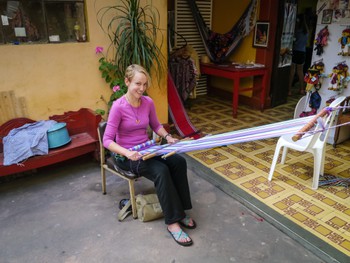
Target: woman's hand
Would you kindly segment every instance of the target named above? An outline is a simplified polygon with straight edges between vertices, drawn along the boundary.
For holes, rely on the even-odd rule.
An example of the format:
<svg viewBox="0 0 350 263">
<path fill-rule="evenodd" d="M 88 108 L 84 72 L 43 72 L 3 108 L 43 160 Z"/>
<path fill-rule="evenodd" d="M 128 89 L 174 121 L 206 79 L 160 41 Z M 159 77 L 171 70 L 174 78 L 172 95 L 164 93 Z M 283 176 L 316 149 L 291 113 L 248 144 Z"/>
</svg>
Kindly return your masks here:
<svg viewBox="0 0 350 263">
<path fill-rule="evenodd" d="M 168 144 L 172 144 L 176 142 L 177 141 L 179 140 L 177 139 L 172 137 L 171 134 L 168 133 L 165 137 L 166 140 Z"/>
<path fill-rule="evenodd" d="M 130 151 L 129 154 L 128 153 L 126 157 L 130 160 L 135 161 L 136 161 L 140 159 L 141 158 L 141 154 L 139 152 L 135 151 Z"/>
</svg>

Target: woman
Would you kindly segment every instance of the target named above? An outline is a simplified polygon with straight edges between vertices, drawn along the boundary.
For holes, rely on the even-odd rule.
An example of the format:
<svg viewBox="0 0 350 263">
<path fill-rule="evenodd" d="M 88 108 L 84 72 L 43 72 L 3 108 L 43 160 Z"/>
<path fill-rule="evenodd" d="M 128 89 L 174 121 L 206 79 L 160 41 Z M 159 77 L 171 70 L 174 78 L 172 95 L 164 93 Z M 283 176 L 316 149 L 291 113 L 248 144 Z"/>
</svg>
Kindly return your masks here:
<svg viewBox="0 0 350 263">
<path fill-rule="evenodd" d="M 187 167 L 186 160 L 181 156 L 176 154 L 164 159 L 159 156 L 143 161 L 139 152 L 127 150 L 130 148 L 145 142 L 148 140 L 147 129 L 149 125 L 152 130 L 162 137 L 170 144 L 176 141 L 164 128 L 159 122 L 157 117 L 153 100 L 149 97 L 143 95 L 150 83 L 150 77 L 146 70 L 142 67 L 134 64 L 128 67 L 125 74 L 125 83 L 128 88 L 127 93 L 113 103 L 109 115 L 106 129 L 104 134 L 103 145 L 116 155 L 116 160 L 117 164 L 120 168 L 134 172 L 152 181 L 154 184 L 163 212 L 167 229 L 177 243 L 184 246 L 192 245 L 193 241 L 182 229 L 181 226 L 192 229 L 196 227 L 195 221 L 185 214 L 185 210 L 191 209 L 192 207 L 187 176 Z"/>
<path fill-rule="evenodd" d="M 306 58 L 306 49 L 308 38 L 308 30 L 304 15 L 298 15 L 296 23 L 295 38 L 293 46 L 291 71 L 290 72 L 289 87 L 289 91 L 288 95 L 292 95 L 291 90 L 292 85 L 294 77 L 296 71 L 298 78 L 300 87 L 299 92 L 300 94 L 304 95 L 305 91 L 304 74 L 303 69 Z"/>
</svg>

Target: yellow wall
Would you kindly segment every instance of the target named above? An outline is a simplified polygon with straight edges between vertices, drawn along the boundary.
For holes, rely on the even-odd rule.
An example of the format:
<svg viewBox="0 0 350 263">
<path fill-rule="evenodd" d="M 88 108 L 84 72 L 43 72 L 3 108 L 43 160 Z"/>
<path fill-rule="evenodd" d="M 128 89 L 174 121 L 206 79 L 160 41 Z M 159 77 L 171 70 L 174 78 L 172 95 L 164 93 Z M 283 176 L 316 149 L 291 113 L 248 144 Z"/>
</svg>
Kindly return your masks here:
<svg viewBox="0 0 350 263">
<path fill-rule="evenodd" d="M 249 4 L 250 0 L 235 1 L 229 0 L 214 0 L 213 2 L 212 27 L 213 31 L 220 33 L 225 33 L 229 31 L 242 15 L 246 8 Z M 249 60 L 250 62 L 254 62 L 256 54 L 256 49 L 252 47 L 253 39 L 253 29 L 251 33 L 247 36 L 246 36 L 233 53 L 228 60 L 234 62 L 241 63 L 245 63 Z M 218 88 L 231 92 L 233 83 L 231 80 L 220 78 L 212 78 L 211 85 Z M 242 79 L 240 83 L 242 87 L 252 86 L 252 79 Z M 245 94 L 250 96 L 250 92 Z"/>
<path fill-rule="evenodd" d="M 15 97 L 24 97 L 28 117 L 36 120 L 45 119 L 54 114 L 60 114 L 66 111 L 77 110 L 83 106 L 94 110 L 98 108 L 106 108 L 105 103 L 100 99 L 101 95 L 108 100 L 110 95 L 110 89 L 101 77 L 98 67 L 99 56 L 95 54 L 95 46 L 102 46 L 107 47 L 109 42 L 96 21 L 96 10 L 103 6 L 116 3 L 116 0 L 104 0 L 94 1 L 86 0 L 87 10 L 89 38 L 89 42 L 81 43 L 41 44 L 0 45 L 1 68 L 0 75 L 0 92 L 14 91 Z M 163 123 L 168 122 L 167 101 L 166 75 L 161 79 L 160 88 L 156 80 L 152 81 L 154 86 L 147 92 L 155 101 L 159 119 Z M 167 7 L 163 0 L 146 1 L 152 3 L 159 11 L 161 15 L 161 22 L 160 27 L 164 29 L 164 39 L 166 39 L 167 17 Z M 166 40 L 164 40 L 163 53 L 166 57 Z"/>
</svg>

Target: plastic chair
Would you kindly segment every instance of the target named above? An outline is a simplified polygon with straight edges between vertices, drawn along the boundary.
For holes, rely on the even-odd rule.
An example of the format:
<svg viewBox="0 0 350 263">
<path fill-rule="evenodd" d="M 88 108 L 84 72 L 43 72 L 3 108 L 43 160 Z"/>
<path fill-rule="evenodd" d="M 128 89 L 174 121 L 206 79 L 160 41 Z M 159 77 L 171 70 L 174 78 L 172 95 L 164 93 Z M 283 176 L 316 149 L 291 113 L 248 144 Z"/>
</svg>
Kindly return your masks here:
<svg viewBox="0 0 350 263">
<path fill-rule="evenodd" d="M 304 111 L 305 111 L 308 106 L 307 101 L 307 97 L 310 97 L 308 96 L 303 96 L 298 102 L 295 108 L 294 115 L 294 119 L 299 118 L 300 114 Z"/>
<path fill-rule="evenodd" d="M 108 171 L 115 175 L 128 181 L 129 187 L 131 205 L 133 218 L 136 219 L 137 217 L 136 203 L 134 185 L 135 180 L 140 177 L 132 172 L 123 170 L 116 165 L 113 157 L 106 155 L 106 151 L 104 147 L 102 142 L 103 136 L 107 123 L 105 122 L 100 122 L 98 128 L 98 135 L 100 146 L 100 163 L 101 169 L 102 189 L 102 193 L 106 195 L 106 171 Z"/>
<path fill-rule="evenodd" d="M 281 148 L 284 146 L 281 161 L 283 165 L 285 162 L 287 153 L 289 148 L 299 151 L 312 153 L 314 157 L 314 163 L 313 176 L 312 189 L 317 189 L 319 182 L 319 176 L 324 174 L 325 147 L 329 133 L 330 129 L 326 129 L 333 124 L 337 111 L 332 111 L 329 115 L 323 118 L 326 130 L 323 132 L 318 132 L 313 135 L 309 136 L 305 136 L 297 141 L 293 141 L 292 138 L 295 135 L 284 135 L 280 137 L 277 143 L 276 148 L 268 178 L 271 182 L 273 175 L 279 155 Z M 330 104 L 329 107 L 337 107 L 344 101 L 345 97 L 339 97 Z M 320 129 L 317 123 L 315 130 Z"/>
</svg>

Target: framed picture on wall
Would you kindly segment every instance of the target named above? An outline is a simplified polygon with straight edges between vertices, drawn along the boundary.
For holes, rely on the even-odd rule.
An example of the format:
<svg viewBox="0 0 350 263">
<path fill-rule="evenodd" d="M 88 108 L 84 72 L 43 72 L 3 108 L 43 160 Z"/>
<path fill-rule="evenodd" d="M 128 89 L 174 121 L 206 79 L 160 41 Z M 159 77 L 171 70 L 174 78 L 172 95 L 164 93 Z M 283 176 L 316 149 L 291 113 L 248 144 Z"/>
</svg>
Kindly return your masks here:
<svg viewBox="0 0 350 263">
<path fill-rule="evenodd" d="M 254 47 L 266 47 L 268 46 L 269 34 L 269 22 L 257 21 L 256 24 L 254 33 L 253 44 Z"/>
<path fill-rule="evenodd" d="M 327 10 L 323 10 L 322 14 L 322 18 L 321 23 L 324 24 L 330 24 L 332 21 L 333 14 L 333 10 L 331 9 L 325 9 Z"/>
</svg>

